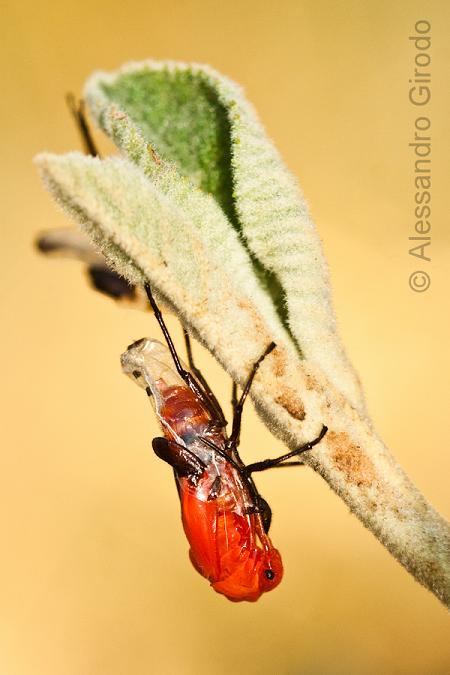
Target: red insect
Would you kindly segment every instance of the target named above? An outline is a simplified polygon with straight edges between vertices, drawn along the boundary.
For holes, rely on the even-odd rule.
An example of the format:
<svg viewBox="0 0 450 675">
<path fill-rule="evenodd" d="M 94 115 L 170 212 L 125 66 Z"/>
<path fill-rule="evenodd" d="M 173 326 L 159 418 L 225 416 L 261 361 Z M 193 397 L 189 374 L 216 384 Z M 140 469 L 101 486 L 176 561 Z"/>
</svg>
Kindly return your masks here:
<svg viewBox="0 0 450 675">
<path fill-rule="evenodd" d="M 190 558 L 197 571 L 209 580 L 213 588 L 233 601 L 256 601 L 262 594 L 275 588 L 281 582 L 283 571 L 281 557 L 268 535 L 271 518 L 271 509 L 259 493 L 251 477 L 251 473 L 282 465 L 290 465 L 298 462 L 283 463 L 320 443 L 327 430 L 325 426 L 314 441 L 278 458 L 266 460 L 245 466 L 239 455 L 238 448 L 243 405 L 260 363 L 276 346 L 272 342 L 254 365 L 239 401 L 233 388 L 233 422 L 231 435 L 227 437 L 225 418 L 218 402 L 203 376 L 193 363 L 189 339 L 185 331 L 186 344 L 191 371 L 187 370 L 181 363 L 149 286 L 146 286 L 147 295 L 167 341 L 168 349 L 158 341 L 143 338 L 132 344 L 122 356 L 123 370 L 146 390 L 152 401 L 165 436 L 153 439 L 153 448 L 156 454 L 174 469 L 180 499 L 183 525 L 190 547 Z"/>
<path fill-rule="evenodd" d="M 251 473 L 279 466 L 290 466 L 301 462 L 285 462 L 318 444 L 327 431 L 325 425 L 315 440 L 283 456 L 246 465 L 241 460 L 238 449 L 243 406 L 260 363 L 276 346 L 272 342 L 254 365 L 239 400 L 233 384 L 233 420 L 231 436 L 226 435 L 226 421 L 220 405 L 201 373 L 194 365 L 188 334 L 185 335 L 190 371 L 182 365 L 148 284 L 144 289 L 167 341 L 168 349 L 156 340 L 143 339 L 133 343 L 122 357 L 123 368 L 151 397 L 165 437 L 153 439 L 153 448 L 156 454 L 173 467 L 179 493 L 184 530 L 190 545 L 190 558 L 195 568 L 208 579 L 215 590 L 233 601 L 255 601 L 264 593 L 276 587 L 282 579 L 283 569 L 280 554 L 273 546 L 268 535 L 271 519 L 271 509 L 259 493 L 251 477 Z M 137 289 L 129 286 L 97 256 L 92 260 L 92 252 L 83 240 L 75 239 L 72 232 L 42 236 L 37 244 L 43 252 L 60 252 L 73 254 L 89 263 L 88 272 L 94 287 L 112 297 L 136 300 Z M 84 111 L 84 103 L 69 95 L 68 104 L 82 137 L 87 154 L 100 156 L 90 132 Z"/>
</svg>

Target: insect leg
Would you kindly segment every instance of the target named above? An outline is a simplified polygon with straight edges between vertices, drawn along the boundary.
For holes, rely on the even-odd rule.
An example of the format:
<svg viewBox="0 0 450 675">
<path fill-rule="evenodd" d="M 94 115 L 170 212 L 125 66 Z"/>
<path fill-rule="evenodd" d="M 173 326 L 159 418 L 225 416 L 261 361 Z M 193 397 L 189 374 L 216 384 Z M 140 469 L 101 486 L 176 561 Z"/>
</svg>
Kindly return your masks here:
<svg viewBox="0 0 450 675">
<path fill-rule="evenodd" d="M 169 441 L 163 437 L 157 437 L 152 440 L 152 446 L 155 453 L 159 458 L 171 465 L 178 475 L 193 478 L 199 478 L 206 468 L 206 465 L 193 453 L 183 446 L 173 441 Z"/>
<path fill-rule="evenodd" d="M 271 510 L 266 500 L 260 494 L 254 482 L 245 465 L 242 461 L 236 447 L 231 448 L 232 452 L 228 454 L 226 449 L 224 450 L 220 448 L 207 438 L 200 436 L 199 440 L 209 447 L 226 460 L 235 468 L 248 491 L 248 495 L 252 503 L 249 509 L 248 513 L 261 514 L 262 521 L 264 532 L 267 533 L 270 526 L 272 515 Z"/>
<path fill-rule="evenodd" d="M 212 408 L 214 408 L 218 422 L 220 423 L 221 427 L 225 427 L 227 423 L 222 409 L 211 388 L 200 370 L 196 366 L 194 362 L 190 337 L 186 329 L 183 326 L 183 332 L 188 360 L 190 369 L 202 386 L 210 402 Z"/>
<path fill-rule="evenodd" d="M 232 389 L 231 404 L 233 411 L 236 407 L 238 402 L 237 399 L 237 385 L 235 381 L 233 380 L 232 385 Z"/>
<path fill-rule="evenodd" d="M 266 500 L 258 494 L 259 499 L 258 500 L 258 512 L 261 513 L 262 520 L 264 532 L 267 534 L 269 531 L 272 519 L 272 512 L 270 507 Z"/>
<path fill-rule="evenodd" d="M 231 456 L 245 478 L 253 501 L 253 507 L 252 511 L 261 515 L 263 530 L 267 534 L 269 530 L 272 518 L 272 513 L 269 505 L 265 499 L 261 496 L 252 478 L 240 456 L 238 448 L 240 438 L 240 430 L 242 411 L 244 402 L 249 391 L 254 377 L 261 362 L 275 347 L 275 343 L 272 342 L 263 354 L 254 365 L 243 391 L 239 402 L 237 396 L 237 386 L 235 381 L 233 381 L 231 402 L 234 413 L 233 418 L 233 426 L 232 433 L 228 442 L 228 448 Z"/>
<path fill-rule="evenodd" d="M 149 282 L 145 282 L 144 287 L 149 301 L 155 316 L 159 324 L 168 346 L 177 371 L 180 376 L 186 384 L 203 403 L 210 413 L 213 419 L 216 419 L 217 413 L 208 396 L 196 379 L 192 376 L 190 372 L 185 370 L 182 365 L 161 312 L 154 298 Z"/>
<path fill-rule="evenodd" d="M 237 394 L 237 384 L 233 379 L 232 385 L 232 389 L 231 404 L 233 411 L 236 409 L 238 403 Z M 230 449 L 236 461 L 241 467 L 246 467 L 240 456 L 237 445 L 232 446 Z M 238 441 L 239 443 L 239 438 Z"/>
<path fill-rule="evenodd" d="M 155 316 L 159 324 L 167 344 L 178 373 L 189 387 L 190 383 L 189 373 L 183 368 L 167 327 L 161 312 L 155 300 L 151 290 L 150 284 L 147 281 L 144 286 L 147 296 Z"/>
<path fill-rule="evenodd" d="M 295 461 L 293 462 L 287 462 L 275 465 L 271 468 L 281 468 L 295 466 L 305 466 L 305 463 L 302 461 Z"/>
<path fill-rule="evenodd" d="M 95 289 L 115 299 L 126 297 L 133 298 L 135 294 L 135 287 L 131 285 L 115 272 L 107 268 L 106 265 L 100 265 L 95 263 L 88 266 L 88 272 L 90 280 Z M 81 136 L 85 152 L 89 155 L 96 156 L 100 158 L 100 154 L 94 141 L 87 119 L 85 111 L 85 102 L 81 99 L 77 101 L 75 97 L 71 92 L 66 95 L 66 102 Z"/>
<path fill-rule="evenodd" d="M 243 406 L 251 387 L 253 380 L 260 365 L 265 358 L 276 346 L 274 342 L 271 342 L 262 355 L 257 360 L 254 364 L 250 374 L 245 385 L 239 401 L 235 403 L 233 413 L 233 419 L 232 432 L 227 444 L 229 448 L 236 448 L 239 444 L 241 422 Z"/>
<path fill-rule="evenodd" d="M 72 93 L 68 93 L 66 96 L 66 102 L 78 128 L 82 139 L 86 154 L 100 157 L 100 154 L 93 139 L 86 117 L 84 100 L 77 101 Z"/>
<path fill-rule="evenodd" d="M 318 437 L 312 441 L 291 452 L 274 459 L 268 459 L 253 463 L 249 465 L 245 468 L 245 472 L 249 474 L 258 471 L 262 471 L 283 465 L 282 463 L 291 458 L 311 449 L 320 442 L 329 429 L 323 425 L 322 429 Z M 286 464 L 288 467 L 290 464 Z"/>
</svg>

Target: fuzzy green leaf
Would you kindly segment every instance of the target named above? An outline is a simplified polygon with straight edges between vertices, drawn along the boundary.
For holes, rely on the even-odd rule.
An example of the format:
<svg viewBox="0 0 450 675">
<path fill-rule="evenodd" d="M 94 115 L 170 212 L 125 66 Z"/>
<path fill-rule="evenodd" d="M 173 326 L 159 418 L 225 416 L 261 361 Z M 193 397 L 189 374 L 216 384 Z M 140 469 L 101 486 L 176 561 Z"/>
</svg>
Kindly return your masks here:
<svg viewBox="0 0 450 675">
<path fill-rule="evenodd" d="M 271 297 L 282 323 L 287 326 L 303 357 L 320 366 L 329 379 L 359 411 L 364 412 L 364 400 L 358 379 L 347 359 L 339 337 L 331 304 L 329 280 L 320 240 L 296 181 L 285 167 L 274 145 L 268 138 L 253 109 L 237 85 L 207 66 L 166 62 L 149 62 L 127 65 L 115 74 L 95 73 L 86 85 L 86 97 L 96 120 L 130 159 L 138 164 L 147 176 L 154 178 L 167 163 L 172 163 L 172 174 L 184 175 L 191 184 L 212 195 L 240 236 L 250 256 L 256 273 Z"/>
</svg>

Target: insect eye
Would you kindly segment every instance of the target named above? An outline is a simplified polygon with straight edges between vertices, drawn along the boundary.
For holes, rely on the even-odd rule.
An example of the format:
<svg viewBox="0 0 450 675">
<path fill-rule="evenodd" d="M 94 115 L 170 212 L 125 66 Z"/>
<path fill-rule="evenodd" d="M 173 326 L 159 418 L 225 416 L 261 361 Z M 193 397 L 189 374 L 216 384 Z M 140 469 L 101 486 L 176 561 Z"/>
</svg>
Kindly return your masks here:
<svg viewBox="0 0 450 675">
<path fill-rule="evenodd" d="M 273 580 L 275 576 L 275 573 L 270 569 L 266 569 L 264 572 L 265 577 L 269 580 Z"/>
</svg>

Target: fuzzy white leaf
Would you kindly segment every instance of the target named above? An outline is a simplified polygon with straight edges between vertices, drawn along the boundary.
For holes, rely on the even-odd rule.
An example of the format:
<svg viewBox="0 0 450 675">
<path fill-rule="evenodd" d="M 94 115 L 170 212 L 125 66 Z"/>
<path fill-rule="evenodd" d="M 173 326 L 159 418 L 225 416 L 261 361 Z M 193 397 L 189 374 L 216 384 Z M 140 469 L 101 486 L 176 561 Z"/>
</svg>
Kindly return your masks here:
<svg viewBox="0 0 450 675">
<path fill-rule="evenodd" d="M 273 339 L 289 347 L 289 338 L 282 327 L 270 302 L 260 287 L 246 252 L 215 201 L 199 191 L 179 190 L 181 183 L 166 195 L 127 160 L 118 158 L 102 160 L 74 153 L 63 156 L 42 154 L 35 158 L 45 181 L 57 200 L 87 231 L 116 270 L 132 283 L 141 283 L 147 277 L 155 284 L 167 303 L 173 306 L 186 324 L 192 327 L 209 349 L 217 353 L 221 361 L 237 381 L 243 380 L 246 369 Z M 243 345 L 247 345 L 244 361 L 242 355 Z M 239 345 L 239 358 L 235 357 L 236 345 Z M 261 327 L 255 336 L 255 322 Z"/>
</svg>

